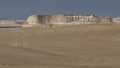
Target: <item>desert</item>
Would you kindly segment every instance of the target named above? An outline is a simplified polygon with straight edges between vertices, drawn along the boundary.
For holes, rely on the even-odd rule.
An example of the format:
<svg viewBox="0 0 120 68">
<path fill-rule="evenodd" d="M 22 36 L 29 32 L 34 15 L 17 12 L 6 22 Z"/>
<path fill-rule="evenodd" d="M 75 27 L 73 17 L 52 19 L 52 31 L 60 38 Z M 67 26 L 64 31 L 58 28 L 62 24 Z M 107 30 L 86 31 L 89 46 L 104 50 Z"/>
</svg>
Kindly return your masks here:
<svg viewBox="0 0 120 68">
<path fill-rule="evenodd" d="M 38 27 L 18 28 L 0 28 L 0 68 L 119 68 L 120 66 L 120 46 L 119 48 L 120 42 L 120 28 L 119 30 L 120 25 L 116 24 L 92 24 L 86 25 L 88 24 L 84 24 L 82 25 L 76 25 L 52 27 L 48 27 L 44 28 Z"/>
<path fill-rule="evenodd" d="M 66 0 L 0 0 L 0 68 L 120 68 L 120 7 L 119 9 L 120 4 L 120 0 Z"/>
</svg>

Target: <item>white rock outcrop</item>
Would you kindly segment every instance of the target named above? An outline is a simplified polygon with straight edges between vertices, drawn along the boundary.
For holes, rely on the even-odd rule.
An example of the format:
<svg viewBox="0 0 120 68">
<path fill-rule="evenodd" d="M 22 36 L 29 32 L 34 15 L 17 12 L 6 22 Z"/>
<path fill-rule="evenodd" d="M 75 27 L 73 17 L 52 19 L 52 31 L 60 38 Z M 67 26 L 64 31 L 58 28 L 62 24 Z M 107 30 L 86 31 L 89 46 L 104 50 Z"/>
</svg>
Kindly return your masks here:
<svg viewBox="0 0 120 68">
<path fill-rule="evenodd" d="M 72 15 L 31 15 L 29 18 L 28 16 L 27 23 L 25 24 L 29 25 L 36 26 L 40 25 L 38 26 L 45 25 L 69 25 L 84 24 L 99 24 L 108 23 L 112 23 L 112 19 L 110 17 L 106 16 L 102 16 L 88 15 L 74 15 L 70 14 Z"/>
<path fill-rule="evenodd" d="M 120 24 L 120 17 L 115 17 L 117 18 L 113 18 L 113 23 L 118 24 Z"/>
<path fill-rule="evenodd" d="M 21 27 L 23 26 L 16 22 L 18 21 L 15 20 L 0 20 L 0 27 L 5 27 L 3 28 L 7 27 L 5 28 L 10 27 Z"/>
</svg>

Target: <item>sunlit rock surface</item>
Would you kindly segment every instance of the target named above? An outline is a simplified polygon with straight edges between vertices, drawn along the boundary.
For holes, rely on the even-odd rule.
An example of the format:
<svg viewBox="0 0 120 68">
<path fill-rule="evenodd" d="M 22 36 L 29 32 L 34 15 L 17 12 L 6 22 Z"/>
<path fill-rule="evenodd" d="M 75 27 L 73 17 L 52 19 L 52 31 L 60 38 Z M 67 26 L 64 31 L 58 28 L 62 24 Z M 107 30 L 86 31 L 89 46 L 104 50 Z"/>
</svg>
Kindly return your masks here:
<svg viewBox="0 0 120 68">
<path fill-rule="evenodd" d="M 3 28 L 12 27 L 10 28 L 15 27 L 21 27 L 23 26 L 16 21 L 17 20 L 0 20 L 0 26 L 1 28 L 5 27 Z"/>
<path fill-rule="evenodd" d="M 36 26 L 43 27 L 52 27 L 57 26 L 61 25 L 59 26 L 63 25 L 61 26 L 66 25 L 72 25 L 87 24 L 104 24 L 113 23 L 113 20 L 113 19 L 107 16 L 102 16 L 88 15 L 76 15 L 70 14 L 68 15 L 33 15 L 29 16 L 27 20 L 0 20 L 0 27 L 20 27 L 18 26 L 23 27 L 38 27 Z M 115 19 L 114 19 L 115 22 L 117 20 Z"/>
<path fill-rule="evenodd" d="M 113 22 L 116 24 L 120 24 L 120 17 L 115 17 L 117 18 L 113 18 Z"/>
<path fill-rule="evenodd" d="M 27 21 L 27 25 L 37 26 L 48 25 L 70 25 L 85 24 L 101 24 L 112 23 L 112 19 L 110 17 L 106 16 L 102 16 L 88 15 L 74 15 L 70 14 L 72 15 L 32 15 L 29 17 L 28 17 Z"/>
</svg>

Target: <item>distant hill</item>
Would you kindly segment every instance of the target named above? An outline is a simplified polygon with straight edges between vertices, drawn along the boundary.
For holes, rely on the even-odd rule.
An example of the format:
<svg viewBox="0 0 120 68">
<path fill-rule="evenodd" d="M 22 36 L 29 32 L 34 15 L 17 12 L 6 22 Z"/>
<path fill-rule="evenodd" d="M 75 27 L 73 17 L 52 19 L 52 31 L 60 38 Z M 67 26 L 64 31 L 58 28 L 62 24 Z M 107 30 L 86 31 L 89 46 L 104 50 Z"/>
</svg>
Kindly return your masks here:
<svg viewBox="0 0 120 68">
<path fill-rule="evenodd" d="M 28 25 L 33 25 L 33 26 L 37 25 L 35 26 L 41 25 L 39 26 L 44 25 L 70 25 L 85 24 L 102 24 L 109 23 L 113 23 L 112 18 L 111 18 L 107 16 L 102 16 L 88 15 L 75 15 L 71 14 L 69 15 L 32 15 L 28 17 L 27 22 Z"/>
<path fill-rule="evenodd" d="M 113 22 L 117 24 L 120 24 L 120 17 L 115 17 L 117 18 L 113 18 Z"/>
</svg>

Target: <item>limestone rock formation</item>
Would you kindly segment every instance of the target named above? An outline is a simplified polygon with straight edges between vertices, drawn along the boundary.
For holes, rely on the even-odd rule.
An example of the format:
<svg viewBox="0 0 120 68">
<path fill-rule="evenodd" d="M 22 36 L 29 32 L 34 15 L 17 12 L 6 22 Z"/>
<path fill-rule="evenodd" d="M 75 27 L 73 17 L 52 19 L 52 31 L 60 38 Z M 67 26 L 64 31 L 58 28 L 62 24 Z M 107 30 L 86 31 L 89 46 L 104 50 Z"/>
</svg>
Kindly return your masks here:
<svg viewBox="0 0 120 68">
<path fill-rule="evenodd" d="M 88 15 L 74 15 L 70 14 L 72 15 L 32 15 L 29 17 L 28 17 L 27 21 L 27 25 L 39 26 L 38 25 L 40 26 L 43 25 L 69 25 L 84 24 L 97 24 L 108 23 L 112 23 L 112 19 L 111 18 L 106 16 L 102 16 Z"/>
<path fill-rule="evenodd" d="M 16 21 L 12 20 L 0 20 L 0 24 L 16 24 Z"/>
<path fill-rule="evenodd" d="M 120 17 L 115 17 L 117 18 L 113 18 L 113 22 L 116 24 L 120 24 Z"/>
<path fill-rule="evenodd" d="M 6 28 L 11 27 L 20 27 L 23 26 L 18 23 L 16 22 L 18 21 L 12 20 L 0 20 L 0 27 L 4 28 L 2 27 Z"/>
</svg>

